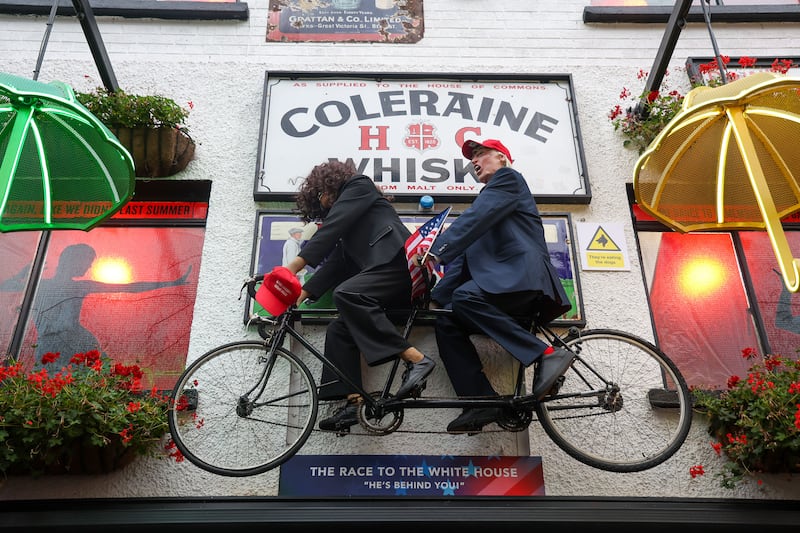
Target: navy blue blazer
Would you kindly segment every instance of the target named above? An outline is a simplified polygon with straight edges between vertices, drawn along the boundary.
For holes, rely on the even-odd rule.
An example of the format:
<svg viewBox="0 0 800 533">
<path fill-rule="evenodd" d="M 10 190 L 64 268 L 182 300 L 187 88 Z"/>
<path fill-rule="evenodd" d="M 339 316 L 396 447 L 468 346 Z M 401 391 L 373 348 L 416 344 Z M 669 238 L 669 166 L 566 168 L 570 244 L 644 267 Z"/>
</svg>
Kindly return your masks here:
<svg viewBox="0 0 800 533">
<path fill-rule="evenodd" d="M 441 305 L 450 304 L 452 292 L 465 281 L 471 279 L 484 291 L 494 295 L 521 291 L 537 291 L 544 297 L 537 308 L 541 313 L 541 320 L 548 322 L 564 313 L 571 307 L 548 253 L 540 213 L 522 174 L 513 169 L 505 167 L 498 170 L 480 192 L 470 207 L 436 238 L 431 252 L 448 268 L 445 275 L 433 289 L 432 299 Z"/>
<path fill-rule="evenodd" d="M 303 287 L 312 296 L 318 297 L 358 272 L 389 263 L 403 250 L 410 233 L 391 204 L 376 187 L 373 181 L 367 176 L 357 175 L 344 182 L 339 191 L 336 199 L 316 233 L 303 247 L 299 254 L 310 266 L 315 267 L 326 260 Z"/>
</svg>

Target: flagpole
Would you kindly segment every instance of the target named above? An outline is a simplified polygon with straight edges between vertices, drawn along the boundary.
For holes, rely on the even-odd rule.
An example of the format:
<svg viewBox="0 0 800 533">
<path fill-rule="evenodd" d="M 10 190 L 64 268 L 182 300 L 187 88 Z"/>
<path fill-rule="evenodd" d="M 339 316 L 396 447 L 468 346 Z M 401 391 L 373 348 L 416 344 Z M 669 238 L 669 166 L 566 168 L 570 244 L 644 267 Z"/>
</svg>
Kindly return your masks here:
<svg viewBox="0 0 800 533">
<path fill-rule="evenodd" d="M 443 211 L 444 215 L 441 214 L 436 216 L 442 216 L 442 219 L 438 228 L 437 229 L 437 233 L 433 240 L 420 261 L 420 267 L 424 266 L 427 259 L 429 255 L 435 241 L 439 234 L 439 232 L 443 226 L 446 219 L 449 213 L 453 206 L 449 206 L 445 211 Z"/>
</svg>

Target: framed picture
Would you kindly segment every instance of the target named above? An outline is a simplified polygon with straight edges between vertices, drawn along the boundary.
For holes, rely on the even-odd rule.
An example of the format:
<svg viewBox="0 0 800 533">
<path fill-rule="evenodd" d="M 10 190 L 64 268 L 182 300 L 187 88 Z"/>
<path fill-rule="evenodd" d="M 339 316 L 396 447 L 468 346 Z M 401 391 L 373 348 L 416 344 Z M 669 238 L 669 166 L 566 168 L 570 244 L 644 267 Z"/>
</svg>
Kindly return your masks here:
<svg viewBox="0 0 800 533">
<path fill-rule="evenodd" d="M 576 245 L 570 213 L 545 213 L 542 217 L 547 245 L 551 261 L 557 271 L 563 287 L 571 303 L 571 309 L 552 323 L 555 326 L 584 326 L 586 322 L 584 312 L 582 296 L 577 264 Z"/>
<path fill-rule="evenodd" d="M 251 275 L 269 273 L 275 266 L 283 266 L 296 256 L 305 241 L 309 240 L 317 230 L 316 223 L 303 223 L 296 214 L 271 210 L 262 210 L 257 213 L 251 267 Z M 585 326 L 583 306 L 576 262 L 575 240 L 569 213 L 550 214 L 542 214 L 546 240 L 552 263 L 556 268 L 566 293 L 572 305 L 571 309 L 552 324 Z M 309 311 L 302 316 L 303 323 L 327 322 L 337 314 L 330 291 L 315 302 L 301 305 L 301 309 Z M 412 233 L 437 213 L 416 213 L 398 211 L 401 219 Z M 246 325 L 255 315 L 269 316 L 268 312 L 248 295 L 244 317 Z M 308 267 L 297 274 L 301 284 L 313 276 L 316 269 Z M 451 214 L 447 220 L 453 220 L 459 215 Z M 445 232 L 450 222 L 444 224 Z"/>
<path fill-rule="evenodd" d="M 334 160 L 353 162 L 359 173 L 370 176 L 379 188 L 401 203 L 417 203 L 422 196 L 430 195 L 439 203 L 461 203 L 475 197 L 483 187 L 460 148 L 467 140 L 500 139 L 512 155 L 514 167 L 524 176 L 537 203 L 588 204 L 591 199 L 573 85 L 570 74 L 524 75 L 317 73 L 266 72 L 262 116 L 254 191 L 255 201 L 290 201 L 303 178 L 317 165 Z"/>
<path fill-rule="evenodd" d="M 388 0 L 333 0 L 326 2 L 313 2 L 306 0 L 269 0 L 266 42 L 338 42 L 342 43 L 365 42 L 396 43 L 410 44 L 418 42 L 424 34 L 423 0 L 412 1 Z"/>
</svg>

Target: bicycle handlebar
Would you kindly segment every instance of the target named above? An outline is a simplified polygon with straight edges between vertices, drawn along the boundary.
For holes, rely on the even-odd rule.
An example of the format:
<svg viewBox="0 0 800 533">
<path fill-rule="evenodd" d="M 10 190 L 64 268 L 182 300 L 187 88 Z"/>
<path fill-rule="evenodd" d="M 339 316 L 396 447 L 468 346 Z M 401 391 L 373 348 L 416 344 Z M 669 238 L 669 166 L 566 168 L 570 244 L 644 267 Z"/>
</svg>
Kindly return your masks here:
<svg viewBox="0 0 800 533">
<path fill-rule="evenodd" d="M 252 276 L 244 280 L 242 288 L 240 292 L 246 288 L 249 296 L 254 299 L 255 299 L 256 292 L 255 285 L 260 282 L 264 279 L 265 275 L 261 274 L 261 275 Z"/>
</svg>

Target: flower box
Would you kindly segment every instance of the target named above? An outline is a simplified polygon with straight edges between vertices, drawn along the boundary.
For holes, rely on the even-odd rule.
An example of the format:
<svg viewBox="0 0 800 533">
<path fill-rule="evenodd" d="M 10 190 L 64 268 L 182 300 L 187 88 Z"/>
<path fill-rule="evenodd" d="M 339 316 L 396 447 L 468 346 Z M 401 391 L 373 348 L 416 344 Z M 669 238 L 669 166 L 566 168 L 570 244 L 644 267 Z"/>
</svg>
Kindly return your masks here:
<svg viewBox="0 0 800 533">
<path fill-rule="evenodd" d="M 95 350 L 62 359 L 59 353 L 45 353 L 32 370 L 17 360 L 0 365 L 0 475 L 79 474 L 101 474 L 123 467 L 140 455 L 157 455 L 159 443 L 168 431 L 166 414 L 169 403 L 167 398 L 154 390 L 147 392 L 140 387 L 143 373 L 139 366 L 114 363 Z"/>
</svg>

